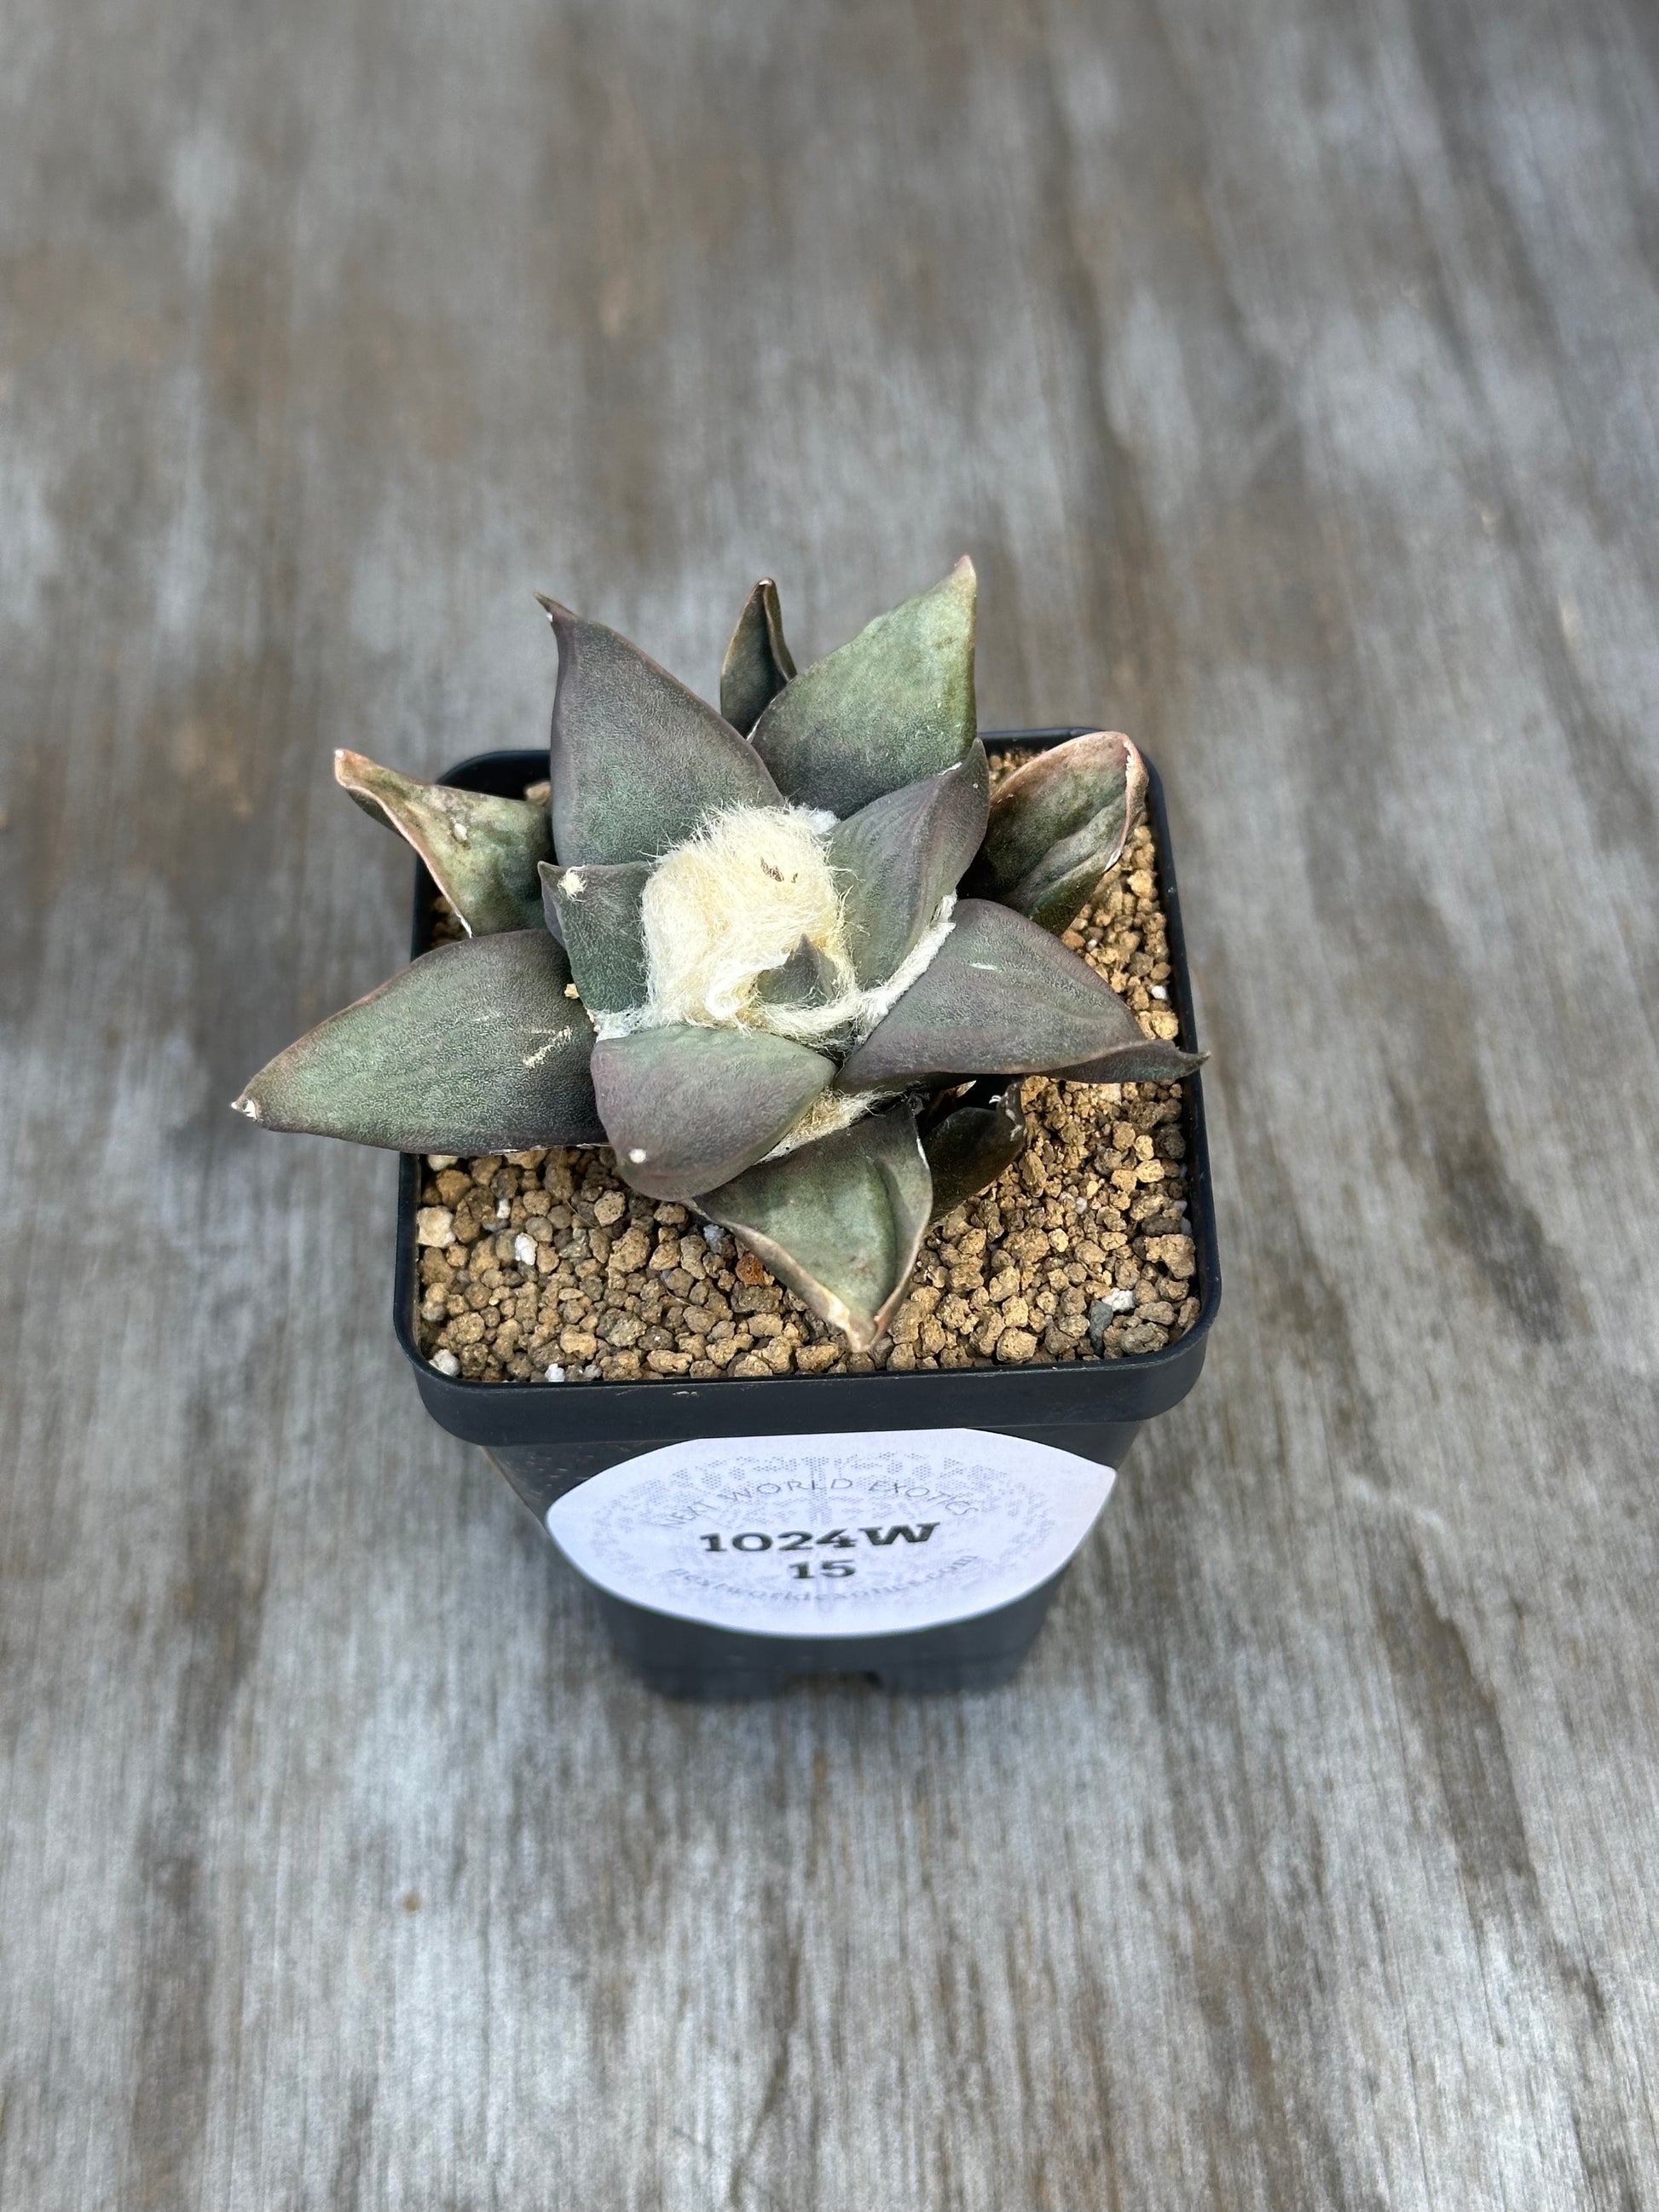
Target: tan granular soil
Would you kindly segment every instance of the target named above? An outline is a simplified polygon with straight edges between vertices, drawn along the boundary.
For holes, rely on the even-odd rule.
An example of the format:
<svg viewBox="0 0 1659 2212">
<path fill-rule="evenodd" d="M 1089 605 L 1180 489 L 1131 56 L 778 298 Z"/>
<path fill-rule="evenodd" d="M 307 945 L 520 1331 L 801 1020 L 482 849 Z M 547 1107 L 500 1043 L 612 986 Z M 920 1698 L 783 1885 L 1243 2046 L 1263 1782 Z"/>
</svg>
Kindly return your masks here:
<svg viewBox="0 0 1659 2212">
<path fill-rule="evenodd" d="M 699 1222 L 689 1207 L 639 1197 L 617 1177 L 609 1150 L 586 1148 L 427 1162 L 419 1214 L 422 1348 L 441 1370 L 472 1379 L 568 1382 L 889 1371 L 1111 1358 L 1161 1349 L 1197 1320 L 1194 1248 L 1187 1225 L 1182 1085 L 1085 1085 L 1032 1077 L 1024 1086 L 1031 1140 L 1025 1155 L 988 1191 L 935 1224 L 925 1237 L 907 1300 L 869 1355 L 856 1355 L 726 1232 Z M 1164 999 L 1170 970 L 1151 831 L 1143 823 L 1097 900 L 1065 938 L 1132 1006 L 1149 1033 L 1174 1038 L 1179 1025 Z"/>
</svg>

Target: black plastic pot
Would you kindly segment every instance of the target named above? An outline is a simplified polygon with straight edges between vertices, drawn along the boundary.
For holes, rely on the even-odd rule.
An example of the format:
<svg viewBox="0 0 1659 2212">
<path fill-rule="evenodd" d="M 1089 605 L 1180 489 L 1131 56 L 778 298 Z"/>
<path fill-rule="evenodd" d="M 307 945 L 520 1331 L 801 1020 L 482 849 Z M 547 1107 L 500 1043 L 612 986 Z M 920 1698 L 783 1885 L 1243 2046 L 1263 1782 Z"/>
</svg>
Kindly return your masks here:
<svg viewBox="0 0 1659 2212">
<path fill-rule="evenodd" d="M 1118 1468 L 1142 1425 L 1182 1399 L 1198 1380 L 1221 1291 L 1200 1081 L 1193 1077 L 1185 1087 L 1188 1227 L 1195 1244 L 1200 1316 L 1186 1334 L 1161 1351 L 1109 1361 L 905 1373 L 549 1385 L 544 1382 L 481 1382 L 445 1376 L 419 1354 L 415 1333 L 419 1289 L 415 1224 L 422 1163 L 407 1156 L 400 1164 L 394 1327 L 428 1411 L 447 1431 L 483 1449 L 541 1523 L 554 1500 L 604 1468 L 684 1439 L 955 1428 L 1002 1431 Z M 988 1687 L 1010 1678 L 1035 1640 L 1060 1576 L 1010 1604 L 958 1622 L 872 1638 L 747 1634 L 674 1617 L 597 1591 L 614 1646 L 655 1688 L 681 1695 L 764 1695 L 797 1675 L 830 1673 L 870 1676 L 891 1690 L 945 1690 Z M 1168 988 L 1184 1047 L 1194 1048 L 1195 1035 L 1179 902 L 1161 783 L 1151 767 L 1148 802 L 1158 847 L 1172 972 Z M 511 750 L 481 755 L 459 763 L 443 781 L 461 787 L 516 796 L 549 773 L 546 752 Z M 417 864 L 412 955 L 431 943 L 434 885 Z M 984 733 L 997 749 L 1041 749 L 1080 732 L 1072 728 Z"/>
</svg>

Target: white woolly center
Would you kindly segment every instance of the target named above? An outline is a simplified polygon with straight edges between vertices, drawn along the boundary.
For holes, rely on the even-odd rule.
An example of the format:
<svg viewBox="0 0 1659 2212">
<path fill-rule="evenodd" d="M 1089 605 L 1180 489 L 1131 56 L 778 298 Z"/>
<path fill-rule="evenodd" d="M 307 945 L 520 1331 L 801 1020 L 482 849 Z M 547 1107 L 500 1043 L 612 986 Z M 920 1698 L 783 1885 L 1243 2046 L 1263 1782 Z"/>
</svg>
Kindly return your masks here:
<svg viewBox="0 0 1659 2212">
<path fill-rule="evenodd" d="M 675 1024 L 763 1030 L 809 1044 L 848 1047 L 862 1040 L 929 964 L 951 930 L 954 896 L 946 897 L 929 928 L 891 977 L 868 990 L 860 989 L 848 951 L 842 898 L 827 858 L 826 839 L 836 824 L 834 815 L 796 807 L 732 808 L 709 818 L 696 836 L 663 857 L 647 882 L 641 904 L 641 927 L 647 963 L 647 996 L 641 1006 L 593 1016 L 601 1038 Z M 786 964 L 805 939 L 827 962 L 832 991 L 822 1004 L 777 1004 L 760 995 L 763 979 Z M 851 1121 L 860 1109 L 842 1104 L 833 1110 Z"/>
<path fill-rule="evenodd" d="M 843 1001 L 858 992 L 847 949 L 841 901 L 826 856 L 823 835 L 834 818 L 795 807 L 730 809 L 711 818 L 695 837 L 667 854 L 647 884 L 641 913 L 648 964 L 650 1006 L 656 1021 L 768 1029 L 788 1036 L 825 1036 L 847 1020 Z M 836 1005 L 817 1007 L 771 1006 L 758 998 L 761 979 L 789 960 L 805 939 L 826 957 L 834 980 Z"/>
</svg>

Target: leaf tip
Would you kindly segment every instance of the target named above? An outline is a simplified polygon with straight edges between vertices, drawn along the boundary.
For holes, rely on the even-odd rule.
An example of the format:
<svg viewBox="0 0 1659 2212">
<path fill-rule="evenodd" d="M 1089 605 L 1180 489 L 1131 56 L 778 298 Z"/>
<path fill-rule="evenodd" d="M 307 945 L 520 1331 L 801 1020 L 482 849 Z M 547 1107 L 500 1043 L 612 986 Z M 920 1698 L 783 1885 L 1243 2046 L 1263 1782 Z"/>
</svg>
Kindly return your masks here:
<svg viewBox="0 0 1659 2212">
<path fill-rule="evenodd" d="M 258 1123 L 262 1119 L 259 1102 L 246 1091 L 230 1102 L 231 1109 Z"/>
</svg>

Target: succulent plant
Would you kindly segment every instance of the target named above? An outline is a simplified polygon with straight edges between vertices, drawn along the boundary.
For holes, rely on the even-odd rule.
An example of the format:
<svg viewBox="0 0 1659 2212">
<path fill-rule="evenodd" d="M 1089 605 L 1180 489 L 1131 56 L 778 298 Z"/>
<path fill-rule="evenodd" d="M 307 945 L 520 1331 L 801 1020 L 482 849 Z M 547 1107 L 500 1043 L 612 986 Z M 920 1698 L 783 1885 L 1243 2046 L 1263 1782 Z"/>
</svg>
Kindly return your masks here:
<svg viewBox="0 0 1659 2212">
<path fill-rule="evenodd" d="M 1146 788 L 1140 757 L 1121 734 L 1091 732 L 1041 753 L 990 792 L 973 691 L 976 579 L 965 558 L 942 580 L 798 673 L 784 641 L 775 585 L 755 586 L 725 655 L 719 714 L 614 631 L 543 599 L 559 651 L 547 794 L 512 800 L 425 782 L 342 751 L 336 775 L 351 796 L 413 845 L 465 929 L 278 1054 L 234 1103 L 256 1122 L 417 1152 L 467 1154 L 607 1143 L 623 1178 L 645 1195 L 687 1202 L 731 1231 L 860 1350 L 872 1344 L 903 1294 L 927 1222 L 994 1181 L 1024 1148 L 1019 1079 L 1037 1072 L 1082 1081 L 1169 1080 L 1199 1064 L 1173 1043 L 1145 1036 L 1134 1015 L 1060 938 L 1121 854 Z"/>
</svg>

